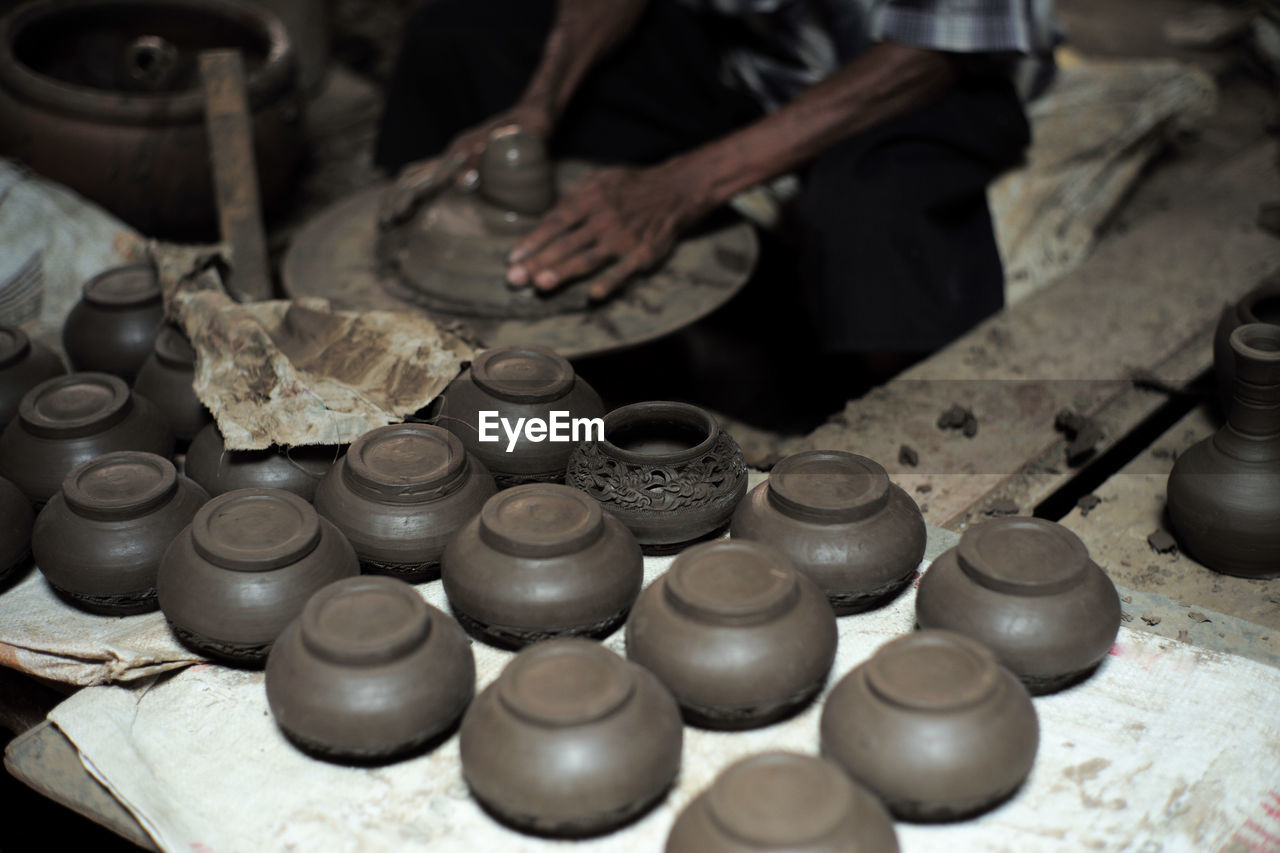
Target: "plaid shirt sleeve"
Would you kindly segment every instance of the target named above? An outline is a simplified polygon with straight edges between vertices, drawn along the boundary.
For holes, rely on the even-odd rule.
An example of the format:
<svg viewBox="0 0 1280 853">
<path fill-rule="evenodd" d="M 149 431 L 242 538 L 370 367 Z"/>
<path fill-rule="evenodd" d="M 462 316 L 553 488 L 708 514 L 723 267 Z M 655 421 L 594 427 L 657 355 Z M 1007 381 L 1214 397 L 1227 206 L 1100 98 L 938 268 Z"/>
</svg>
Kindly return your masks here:
<svg viewBox="0 0 1280 853">
<path fill-rule="evenodd" d="M 870 10 L 868 34 L 872 41 L 888 41 L 917 48 L 962 53 L 999 52 L 1033 53 L 1035 45 L 1029 0 L 877 0 Z"/>
</svg>

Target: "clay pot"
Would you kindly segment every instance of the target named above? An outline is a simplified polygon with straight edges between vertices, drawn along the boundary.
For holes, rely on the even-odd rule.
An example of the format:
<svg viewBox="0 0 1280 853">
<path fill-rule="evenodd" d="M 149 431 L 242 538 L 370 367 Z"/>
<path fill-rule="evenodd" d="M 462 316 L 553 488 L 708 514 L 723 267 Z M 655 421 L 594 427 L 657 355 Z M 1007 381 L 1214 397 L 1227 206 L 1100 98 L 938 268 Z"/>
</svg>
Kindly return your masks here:
<svg viewBox="0 0 1280 853">
<path fill-rule="evenodd" d="M 558 484 L 526 484 L 495 494 L 449 543 L 442 560 L 442 581 L 455 615 L 469 630 L 505 645 L 523 645 L 552 637 L 572 635 L 605 636 L 621 623 L 640 591 L 643 578 L 643 558 L 634 537 L 619 521 L 603 512 L 598 502 L 580 491 Z"/>
<path fill-rule="evenodd" d="M 1242 577 L 1259 578 L 1280 576 L 1280 442 L 1280 325 L 1248 324 L 1233 331 L 1229 341 L 1235 360 L 1235 387 L 1227 423 L 1213 435 L 1178 456 L 1169 477 L 1167 487 L 1167 511 L 1182 549 L 1204 565 L 1217 571 Z"/>
<path fill-rule="evenodd" d="M 1224 413 L 1229 411 L 1235 384 L 1235 359 L 1230 342 L 1231 334 L 1240 326 L 1253 323 L 1261 323 L 1280 326 L 1280 276 L 1271 276 L 1249 292 L 1236 303 L 1223 309 L 1214 337 L 1214 365 L 1216 382 Z"/>
<path fill-rule="evenodd" d="M 216 215 L 198 60 L 198 51 L 218 47 L 239 49 L 243 57 L 261 198 L 268 207 L 290 186 L 301 143 L 301 100 L 296 88 L 295 51 L 279 19 L 255 5 L 224 0 L 43 0 L 22 6 L 0 22 L 0 116 L 0 154 L 21 159 L 38 172 L 92 199 L 147 235 L 204 240 L 216 237 Z"/>
<path fill-rule="evenodd" d="M 293 493 L 271 489 L 245 489 L 220 495 L 205 503 L 166 551 L 160 566 L 157 586 L 158 602 L 175 634 L 187 644 L 214 657 L 246 664 L 261 664 L 280 632 L 300 614 L 309 596 L 329 583 L 359 574 L 359 564 L 352 547 L 332 524 L 319 516 L 310 504 Z"/>
<path fill-rule="evenodd" d="M 819 588 L 798 571 L 785 555 L 768 545 L 747 541 L 717 541 L 692 547 L 675 559 L 668 572 L 650 585 L 639 598 L 626 625 L 626 647 L 628 658 L 652 671 L 675 696 L 689 721 L 707 727 L 740 728 L 764 725 L 799 709 L 821 689 L 834 660 L 837 641 L 836 617 Z"/>
<path fill-rule="evenodd" d="M 176 438 L 185 444 L 190 442 L 204 428 L 213 422 L 210 413 L 196 395 L 193 386 L 195 362 L 195 351 L 185 336 L 176 327 L 165 325 L 155 340 L 153 351 L 143 363 L 133 387 L 135 391 L 151 400 L 166 417 Z"/>
<path fill-rule="evenodd" d="M 163 417 L 149 401 L 132 393 L 121 379 L 101 373 L 75 373 L 45 381 L 26 394 L 20 403 L 18 415 L 0 435 L 0 475 L 9 478 L 36 505 L 49 501 L 73 468 L 105 453 L 121 450 L 139 450 L 167 457 L 173 453 L 173 438 Z"/>
<path fill-rule="evenodd" d="M 30 390 L 45 380 L 65 374 L 67 370 L 52 349 L 38 341 L 32 341 L 20 327 L 0 325 L 0 429 L 4 428 L 17 414 L 21 398 Z"/>
<path fill-rule="evenodd" d="M 1110 579 L 1091 559 L 1080 537 L 1057 523 L 1035 518 L 1009 517 L 982 522 L 966 529 L 957 546 L 938 556 L 920 582 L 916 602 L 917 621 L 922 628 L 944 629 L 964 634 L 986 645 L 1034 693 L 1052 692 L 1074 682 L 1097 666 L 1114 643 L 1121 621 L 1120 599 Z"/>
<path fill-rule="evenodd" d="M 188 448 L 185 464 L 186 473 L 213 496 L 244 488 L 274 488 L 292 492 L 309 501 L 313 499 L 320 481 L 326 476 L 344 449 L 331 446 L 314 446 L 246 451 L 230 451 L 225 449 L 223 438 L 214 424 L 209 424 L 199 431 Z"/>
<path fill-rule="evenodd" d="M 72 604 L 90 612 L 119 615 L 156 610 L 156 578 L 164 552 L 209 497 L 197 484 L 179 475 L 171 462 L 150 452 L 122 451 L 102 455 L 73 469 L 37 518 L 32 543 L 36 563 L 52 587 Z"/>
<path fill-rule="evenodd" d="M 148 264 L 137 264 L 111 269 L 97 275 L 84 284 L 81 299 L 70 311 L 64 323 L 62 334 L 63 345 L 74 369 L 107 372 L 131 382 L 152 351 L 164 318 L 161 288 L 154 269 Z"/>
<path fill-rule="evenodd" d="M 552 170 L 544 143 L 534 135 L 514 125 L 496 129 L 490 136 L 477 166 L 479 178 L 478 188 L 484 198 L 500 209 L 520 214 L 535 216 L 548 210 L 555 201 L 555 189 Z"/>
<path fill-rule="evenodd" d="M 910 820 L 956 820 L 990 808 L 1008 797 L 1025 779 L 1034 763 L 1039 737 L 1038 718 L 1027 691 L 1014 675 L 998 664 L 992 652 L 975 640 L 952 632 L 931 630 L 903 636 L 884 645 L 867 661 L 853 670 L 835 686 L 827 698 L 820 724 L 822 753 L 880 797 L 897 817 Z"/>
<path fill-rule="evenodd" d="M 440 559 L 450 539 L 473 517 L 495 491 L 493 480 L 482 464 L 466 452 L 458 438 L 441 428 L 423 424 L 400 424 L 374 429 L 353 442 L 346 456 L 338 461 L 319 486 L 314 501 L 318 512 L 336 525 L 352 543 L 365 572 L 391 574 L 413 583 L 438 578 Z"/>
<path fill-rule="evenodd" d="M 695 798 L 676 819 L 665 846 L 666 853 L 844 853 L 898 853 L 899 848 L 892 820 L 882 804 L 869 791 L 852 782 L 838 767 L 818 757 L 786 752 L 768 752 L 740 760 L 723 771 L 709 788 Z"/>
<path fill-rule="evenodd" d="M 27 566 L 35 514 L 28 500 L 18 487 L 5 479 L 0 478 L 0 586 L 5 585 Z"/>
<path fill-rule="evenodd" d="M 525 482 L 563 482 L 565 467 L 576 443 L 572 441 L 531 441 L 522 432 L 509 453 L 509 439 L 496 418 L 506 418 L 514 430 L 520 418 L 549 421 L 553 412 L 561 412 L 567 437 L 572 438 L 572 418 L 601 418 L 605 412 L 598 394 L 582 379 L 577 377 L 570 363 L 547 347 L 530 345 L 501 347 L 481 352 L 466 370 L 450 384 L 441 397 L 436 423 L 457 435 L 467 450 L 483 462 L 503 488 Z M 496 436 L 498 441 L 479 441 L 481 411 L 495 412 L 488 435 Z M 588 435 L 584 429 L 578 437 Z"/>
<path fill-rule="evenodd" d="M 298 618 L 285 629 L 270 651 L 265 677 L 267 699 L 276 722 L 289 739 L 307 751 L 326 758 L 367 760 L 388 758 L 414 750 L 449 729 L 462 714 L 475 692 L 475 666 L 469 643 L 461 628 L 445 613 L 425 603 L 415 588 L 390 577 L 356 577 L 333 582 L 310 597 Z"/>
<path fill-rule="evenodd" d="M 604 420 L 604 440 L 583 442 L 573 451 L 566 473 L 566 483 L 589 493 L 633 532 L 646 554 L 674 553 L 693 542 L 720 534 L 746 492 L 746 467 L 740 448 L 707 411 L 685 403 L 657 401 L 626 405 L 609 413 Z"/>
<path fill-rule="evenodd" d="M 869 458 L 838 451 L 807 451 L 784 458 L 773 469 L 768 481 L 755 488 L 736 509 L 730 528 L 732 537 L 764 542 L 780 549 L 825 593 L 838 615 L 857 612 L 884 602 L 910 582 L 923 557 L 926 543 L 925 523 L 917 504 L 899 487 L 891 483 L 883 467 Z"/>
<path fill-rule="evenodd" d="M 599 644 L 580 639 L 560 639 L 524 648 L 474 701 L 463 719 L 460 734 L 461 771 L 475 796 L 500 819 L 520 829 L 559 835 L 583 835 L 606 831 L 627 822 L 661 798 L 676 776 L 680 762 L 683 733 L 676 703 L 648 671 L 627 662 Z"/>
</svg>

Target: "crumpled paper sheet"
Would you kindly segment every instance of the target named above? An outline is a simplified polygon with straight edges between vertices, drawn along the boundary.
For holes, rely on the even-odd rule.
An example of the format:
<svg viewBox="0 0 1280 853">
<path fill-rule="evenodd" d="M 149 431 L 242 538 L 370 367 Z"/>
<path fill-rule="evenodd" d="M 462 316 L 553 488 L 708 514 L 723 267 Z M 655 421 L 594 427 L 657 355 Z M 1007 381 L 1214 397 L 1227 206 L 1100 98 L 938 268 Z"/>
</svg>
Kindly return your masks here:
<svg viewBox="0 0 1280 853">
<path fill-rule="evenodd" d="M 1204 122 L 1217 108 L 1217 87 L 1209 75 L 1191 65 L 1170 60 L 1086 60 L 1068 50 L 1058 50 L 1059 74 L 1050 88 L 1026 108 L 1034 136 L 1025 164 L 1004 174 L 989 189 L 989 199 L 1006 275 L 1006 301 L 1011 304 L 1076 267 L 1091 251 L 1098 229 L 1139 179 L 1142 168 L 1178 132 Z"/>
<path fill-rule="evenodd" d="M 83 612 L 59 598 L 38 570 L 32 568 L 27 576 L 0 597 L 0 664 L 35 676 L 85 687 L 115 681 L 133 681 L 204 660 L 181 645 L 172 635 L 160 612 L 128 616 L 105 616 Z"/>
<path fill-rule="evenodd" d="M 345 312 L 332 310 L 326 299 L 274 300 L 244 304 L 234 302 L 223 290 L 209 249 L 151 244 L 165 290 L 167 314 L 182 326 L 198 353 L 194 386 L 197 395 L 213 414 L 228 450 L 248 450 L 279 446 L 346 444 L 373 428 L 400 421 L 435 398 L 475 353 L 470 346 L 419 312 Z"/>
<path fill-rule="evenodd" d="M 524 836 L 493 821 L 470 796 L 461 774 L 456 735 L 427 755 L 379 768 L 349 768 L 311 759 L 284 741 L 269 713 L 260 673 L 201 665 L 143 688 L 101 687 L 86 689 L 57 707 L 50 717 L 80 749 L 85 766 L 139 819 L 164 850 L 253 851 L 297 849 L 469 851 L 659 851 L 677 813 L 732 761 L 769 749 L 817 751 L 820 702 L 788 721 L 748 732 L 728 733 L 686 728 L 683 767 L 673 792 L 642 819 L 615 833 L 575 843 Z M 1072 851 L 1087 850 L 1201 851 L 1221 849 L 1232 837 L 1258 841 L 1250 826 L 1280 830 L 1265 810 L 1280 776 L 1280 670 L 1123 628 L 1112 654 L 1090 680 L 1066 692 L 1035 700 L 1042 728 L 1040 753 L 1030 780 L 1008 804 L 975 820 L 957 824 L 896 826 L 905 851 Z M 882 610 L 840 619 L 840 646 L 829 686 L 890 639 L 914 627 L 913 589 Z M 492 681 L 512 655 L 474 642 L 479 689 Z M 932 527 L 926 563 L 957 539 L 955 534 Z M 447 606 L 440 583 L 419 586 L 429 603 Z M 671 558 L 646 558 L 646 581 L 666 570 Z M 621 654 L 624 636 L 619 630 L 605 644 Z"/>
</svg>

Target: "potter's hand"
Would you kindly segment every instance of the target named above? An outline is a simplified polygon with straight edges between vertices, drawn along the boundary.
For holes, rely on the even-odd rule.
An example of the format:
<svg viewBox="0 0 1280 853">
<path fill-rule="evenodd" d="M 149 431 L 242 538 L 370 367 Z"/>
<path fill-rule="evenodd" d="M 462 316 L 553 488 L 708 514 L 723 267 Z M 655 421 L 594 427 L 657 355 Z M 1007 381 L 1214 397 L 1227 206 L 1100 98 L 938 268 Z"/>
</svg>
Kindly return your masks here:
<svg viewBox="0 0 1280 853">
<path fill-rule="evenodd" d="M 382 200 L 379 219 L 382 229 L 401 223 L 413 214 L 417 207 L 455 183 L 474 184 L 476 165 L 494 131 L 510 125 L 516 125 L 545 140 L 552 122 L 546 110 L 526 105 L 518 105 L 458 135 L 439 156 L 409 164 L 401 170 L 392 186 L 388 188 Z"/>
<path fill-rule="evenodd" d="M 508 283 L 516 287 L 531 285 L 541 290 L 550 290 L 570 280 L 598 273 L 588 292 L 592 300 L 605 298 L 635 274 L 657 265 L 671 252 L 680 233 L 711 211 L 680 170 L 666 164 L 645 169 L 607 168 L 588 175 L 547 214 L 537 228 L 520 240 L 509 255 Z"/>
</svg>

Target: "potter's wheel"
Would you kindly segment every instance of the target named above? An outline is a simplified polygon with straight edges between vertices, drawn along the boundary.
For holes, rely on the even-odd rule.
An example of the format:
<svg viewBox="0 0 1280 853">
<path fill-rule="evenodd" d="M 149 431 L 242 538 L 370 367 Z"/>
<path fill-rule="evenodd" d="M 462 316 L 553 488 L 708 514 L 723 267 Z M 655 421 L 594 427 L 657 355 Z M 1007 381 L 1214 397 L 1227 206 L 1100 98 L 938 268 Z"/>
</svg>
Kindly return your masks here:
<svg viewBox="0 0 1280 853">
<path fill-rule="evenodd" d="M 453 189 L 391 233 L 380 233 L 377 223 L 384 184 L 375 185 L 333 204 L 299 229 L 284 259 L 283 284 L 288 297 L 323 297 L 342 310 L 419 310 L 442 322 L 459 324 L 461 333 L 487 346 L 526 343 L 544 344 L 569 357 L 596 355 L 637 345 L 677 331 L 721 306 L 742 287 L 755 263 L 759 248 L 752 228 L 742 222 L 703 231 L 682 241 L 663 267 L 629 282 L 618 295 L 601 304 L 589 305 L 584 294 L 589 280 L 569 285 L 546 297 L 527 289 L 509 289 L 504 282 L 506 249 L 517 236 L 486 239 L 476 221 L 475 203 Z M 561 166 L 557 183 L 568 184 L 586 169 L 579 163 Z M 438 223 L 445 216 L 457 240 L 441 241 Z"/>
</svg>

